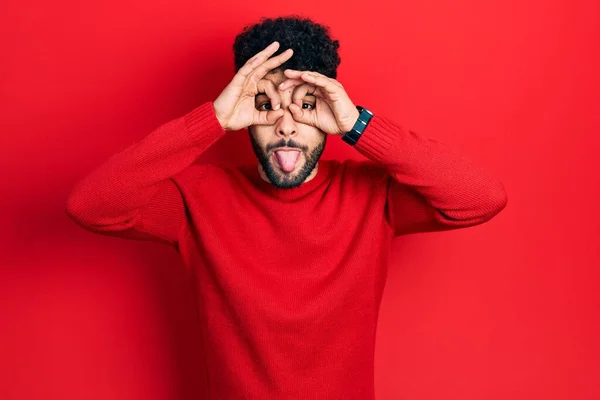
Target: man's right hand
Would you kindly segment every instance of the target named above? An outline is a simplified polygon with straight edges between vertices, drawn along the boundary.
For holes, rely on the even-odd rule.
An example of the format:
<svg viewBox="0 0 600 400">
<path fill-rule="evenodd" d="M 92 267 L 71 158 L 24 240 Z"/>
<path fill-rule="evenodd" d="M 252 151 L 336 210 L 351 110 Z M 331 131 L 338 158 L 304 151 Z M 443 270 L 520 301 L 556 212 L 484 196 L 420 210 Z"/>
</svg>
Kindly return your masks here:
<svg viewBox="0 0 600 400">
<path fill-rule="evenodd" d="M 293 49 L 288 49 L 276 57 L 268 58 L 279 49 L 279 43 L 275 41 L 263 50 L 248 60 L 238 71 L 234 78 L 213 103 L 216 116 L 224 130 L 239 130 L 252 125 L 272 125 L 285 113 L 280 107 L 281 101 L 278 90 L 273 82 L 262 78 L 270 71 L 280 66 L 293 55 Z M 258 93 L 264 93 L 271 99 L 271 109 L 263 111 L 256 110 L 255 97 Z"/>
</svg>

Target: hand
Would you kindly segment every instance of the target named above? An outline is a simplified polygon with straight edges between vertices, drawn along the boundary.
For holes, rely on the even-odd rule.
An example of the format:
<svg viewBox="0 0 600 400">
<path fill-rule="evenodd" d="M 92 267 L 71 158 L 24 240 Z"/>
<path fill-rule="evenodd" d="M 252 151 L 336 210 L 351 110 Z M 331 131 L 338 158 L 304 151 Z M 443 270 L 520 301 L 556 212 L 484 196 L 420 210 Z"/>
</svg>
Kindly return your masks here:
<svg viewBox="0 0 600 400">
<path fill-rule="evenodd" d="M 276 57 L 268 58 L 279 49 L 279 43 L 275 41 L 263 50 L 252 57 L 238 71 L 232 80 L 213 103 L 216 116 L 224 130 L 239 130 L 252 125 L 272 125 L 284 114 L 284 110 L 280 109 L 281 100 L 278 91 L 273 82 L 262 78 L 271 70 L 280 66 L 292 56 L 294 50 L 288 49 Z M 260 111 L 255 108 L 255 96 L 259 93 L 265 93 L 271 100 L 271 110 Z"/>
<path fill-rule="evenodd" d="M 283 90 L 296 85 L 289 108 L 294 119 L 299 122 L 311 125 L 329 134 L 342 135 L 351 130 L 358 119 L 360 114 L 343 87 L 337 80 L 327 77 L 317 72 L 287 69 L 283 72 L 289 78 L 280 85 L 278 90 Z M 307 93 L 314 94 L 316 98 L 315 107 L 311 110 L 302 108 L 302 100 Z"/>
</svg>

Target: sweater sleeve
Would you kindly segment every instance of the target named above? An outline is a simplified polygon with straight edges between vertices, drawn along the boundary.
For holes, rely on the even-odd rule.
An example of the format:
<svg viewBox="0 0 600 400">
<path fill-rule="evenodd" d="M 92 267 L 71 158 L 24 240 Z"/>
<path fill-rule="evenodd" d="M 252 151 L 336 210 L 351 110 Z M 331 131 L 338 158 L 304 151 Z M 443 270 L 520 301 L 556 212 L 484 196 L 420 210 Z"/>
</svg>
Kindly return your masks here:
<svg viewBox="0 0 600 400">
<path fill-rule="evenodd" d="M 387 179 L 386 219 L 396 236 L 409 233 L 440 231 L 468 227 L 484 223 L 500 212 L 507 204 L 507 195 L 503 184 L 489 175 L 485 170 L 472 164 L 470 160 L 454 151 L 447 145 L 421 135 L 396 124 L 391 120 L 375 115 L 354 147 L 367 158 L 384 167 Z"/>
<path fill-rule="evenodd" d="M 177 247 L 179 239 L 186 222 L 186 208 L 183 196 L 173 177 L 192 165 L 195 159 L 226 133 L 216 118 L 212 102 L 206 102 L 192 110 L 188 114 L 165 123 L 140 140 L 114 155 L 78 182 L 69 194 L 66 206 L 66 214 L 82 228 L 96 233 L 132 239 L 149 240 L 165 243 Z"/>
</svg>

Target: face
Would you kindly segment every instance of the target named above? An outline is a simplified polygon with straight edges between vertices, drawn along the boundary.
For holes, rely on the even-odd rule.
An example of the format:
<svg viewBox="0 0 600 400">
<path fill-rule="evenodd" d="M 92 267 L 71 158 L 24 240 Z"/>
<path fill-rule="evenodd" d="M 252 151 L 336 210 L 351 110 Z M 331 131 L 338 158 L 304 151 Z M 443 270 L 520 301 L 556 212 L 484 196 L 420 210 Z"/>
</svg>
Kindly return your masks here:
<svg viewBox="0 0 600 400">
<path fill-rule="evenodd" d="M 288 108 L 292 101 L 292 95 L 295 87 L 278 92 L 281 98 L 281 107 L 285 113 L 272 125 L 260 125 L 250 126 L 248 129 L 253 149 L 259 161 L 258 169 L 262 178 L 279 188 L 291 188 L 296 187 L 313 178 L 318 170 L 318 162 L 326 144 L 327 134 L 313 126 L 298 122 L 293 119 L 291 112 Z M 255 107 L 261 111 L 270 110 L 270 98 L 264 93 L 259 93 L 255 98 Z M 277 86 L 286 79 L 282 69 L 277 69 L 267 74 L 263 79 L 271 80 Z M 316 102 L 315 96 L 307 95 L 302 101 L 302 109 L 314 109 Z"/>
</svg>

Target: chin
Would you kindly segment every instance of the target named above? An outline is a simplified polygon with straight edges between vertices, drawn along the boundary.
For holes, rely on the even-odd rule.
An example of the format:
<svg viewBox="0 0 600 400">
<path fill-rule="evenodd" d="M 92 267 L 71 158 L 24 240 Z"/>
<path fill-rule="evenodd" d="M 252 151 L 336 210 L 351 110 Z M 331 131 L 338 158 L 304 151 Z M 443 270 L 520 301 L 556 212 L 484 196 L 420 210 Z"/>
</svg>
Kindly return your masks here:
<svg viewBox="0 0 600 400">
<path fill-rule="evenodd" d="M 278 188 L 283 189 L 287 189 L 300 186 L 305 180 L 311 171 L 305 171 L 306 161 L 299 159 L 294 169 L 288 172 L 281 170 L 277 161 L 267 161 L 267 167 L 264 171 L 266 176 L 271 183 Z"/>
</svg>

